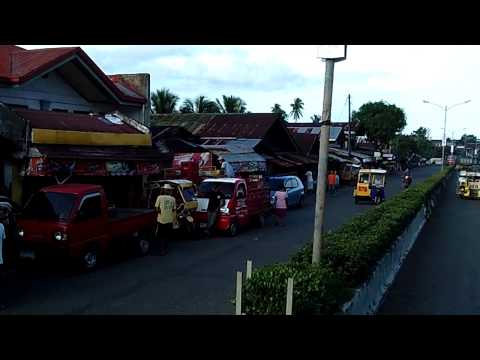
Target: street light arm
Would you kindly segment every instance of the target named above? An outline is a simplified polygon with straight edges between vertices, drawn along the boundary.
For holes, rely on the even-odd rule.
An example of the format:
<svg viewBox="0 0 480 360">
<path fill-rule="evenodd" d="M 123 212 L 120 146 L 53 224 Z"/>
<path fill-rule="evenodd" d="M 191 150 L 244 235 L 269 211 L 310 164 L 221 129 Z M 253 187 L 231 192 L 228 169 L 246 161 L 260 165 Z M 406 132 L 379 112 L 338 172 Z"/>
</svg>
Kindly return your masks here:
<svg viewBox="0 0 480 360">
<path fill-rule="evenodd" d="M 447 111 L 453 108 L 454 107 L 465 104 L 469 103 L 472 100 L 466 100 L 468 101 L 463 101 L 463 102 L 452 105 L 449 107 L 447 107 Z"/>
<path fill-rule="evenodd" d="M 443 110 L 444 110 L 446 109 L 442 106 L 438 104 L 425 100 L 423 100 L 424 103 L 433 105 L 438 107 L 442 109 Z"/>
</svg>

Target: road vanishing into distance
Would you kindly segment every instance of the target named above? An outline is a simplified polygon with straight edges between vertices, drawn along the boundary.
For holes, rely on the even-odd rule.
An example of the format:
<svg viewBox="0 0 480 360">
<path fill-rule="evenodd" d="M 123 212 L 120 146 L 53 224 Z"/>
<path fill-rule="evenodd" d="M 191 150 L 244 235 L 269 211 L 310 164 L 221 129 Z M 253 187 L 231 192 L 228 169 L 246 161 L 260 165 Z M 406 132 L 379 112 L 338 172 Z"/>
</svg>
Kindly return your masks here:
<svg viewBox="0 0 480 360">
<path fill-rule="evenodd" d="M 234 295 L 236 271 L 245 271 L 247 259 L 251 259 L 255 267 L 286 260 L 312 237 L 314 217 L 314 196 L 310 195 L 305 201 L 303 208 L 288 210 L 285 227 L 275 227 L 271 218 L 267 219 L 265 227 L 246 229 L 233 238 L 217 236 L 200 240 L 179 240 L 171 242 L 167 256 L 158 256 L 159 250 L 153 244 L 151 254 L 142 258 L 109 259 L 92 272 L 78 274 L 65 271 L 53 264 L 39 263 L 21 270 L 5 287 L 7 309 L 0 314 L 101 314 L 128 315 L 173 314 L 177 315 L 198 314 L 234 314 L 234 308 L 231 301 Z M 416 268 L 426 269 L 427 273 L 418 275 L 423 282 L 413 282 L 411 287 L 405 286 L 406 275 L 401 273 L 400 288 L 391 294 L 405 294 L 407 302 L 412 298 L 410 291 L 417 291 L 416 286 L 431 280 L 415 299 L 427 298 L 427 293 L 435 290 L 445 279 L 443 272 L 447 272 L 450 280 L 458 280 L 453 292 L 466 288 L 480 290 L 477 286 L 480 273 L 471 271 L 467 277 L 460 277 L 467 266 L 452 258 L 460 251 L 465 251 L 469 264 L 473 266 L 475 256 L 480 252 L 480 242 L 474 244 L 474 238 L 457 237 L 455 230 L 460 225 L 467 229 L 474 225 L 475 218 L 462 219 L 467 207 L 473 211 L 480 203 L 456 204 L 456 200 L 448 199 L 456 205 L 455 211 L 447 209 L 442 219 L 442 208 L 438 210 L 428 227 L 435 223 L 439 226 L 448 220 L 451 228 L 447 234 L 429 229 L 423 232 L 432 236 L 417 242 L 415 252 L 426 257 L 414 256 L 414 273 Z M 353 188 L 344 186 L 334 195 L 328 195 L 326 211 L 326 230 L 334 229 L 373 205 L 355 205 L 352 196 Z M 412 170 L 414 183 L 421 181 L 440 170 L 439 165 Z M 401 190 L 400 176 L 386 178 L 386 199 Z M 390 300 L 384 305 L 389 309 L 409 309 L 400 303 L 393 304 Z M 430 298 L 423 308 L 420 304 L 416 309 L 427 309 L 429 303 L 440 306 L 442 300 Z M 466 241 L 475 251 L 462 250 Z M 434 242 L 443 242 L 440 249 L 435 249 Z M 441 254 L 441 259 L 434 258 L 435 253 Z M 453 197 L 452 190 L 447 196 Z"/>
<path fill-rule="evenodd" d="M 439 206 L 426 224 L 398 274 L 396 279 L 379 310 L 379 314 L 422 314 L 435 315 L 439 314 L 454 315 L 480 314 L 480 237 L 478 232 L 480 209 L 480 201 L 458 199 L 455 195 L 456 176 L 454 176 Z"/>
</svg>

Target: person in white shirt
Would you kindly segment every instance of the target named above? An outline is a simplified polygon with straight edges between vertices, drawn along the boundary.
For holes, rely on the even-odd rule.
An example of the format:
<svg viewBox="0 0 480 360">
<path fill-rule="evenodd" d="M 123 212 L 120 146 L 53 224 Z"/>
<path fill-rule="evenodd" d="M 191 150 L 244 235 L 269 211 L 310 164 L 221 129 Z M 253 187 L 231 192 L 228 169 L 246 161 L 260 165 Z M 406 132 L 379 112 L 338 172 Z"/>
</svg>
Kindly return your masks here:
<svg viewBox="0 0 480 360">
<path fill-rule="evenodd" d="M 313 186 L 314 184 L 312 171 L 308 170 L 305 175 L 307 180 L 307 190 L 308 192 L 312 192 L 313 190 Z"/>
<path fill-rule="evenodd" d="M 219 157 L 219 160 L 221 164 L 221 169 L 225 177 L 231 178 L 235 177 L 235 173 L 232 166 L 226 161 L 221 157 Z"/>
</svg>

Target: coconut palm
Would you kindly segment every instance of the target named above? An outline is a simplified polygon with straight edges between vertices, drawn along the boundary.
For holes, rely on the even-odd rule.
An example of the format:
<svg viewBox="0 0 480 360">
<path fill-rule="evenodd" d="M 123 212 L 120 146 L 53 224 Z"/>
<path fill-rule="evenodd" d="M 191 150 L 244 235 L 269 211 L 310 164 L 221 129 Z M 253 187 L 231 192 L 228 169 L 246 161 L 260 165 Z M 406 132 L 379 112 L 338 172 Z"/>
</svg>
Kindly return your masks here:
<svg viewBox="0 0 480 360">
<path fill-rule="evenodd" d="M 186 99 L 183 103 L 180 109 L 180 112 L 185 113 L 219 113 L 220 109 L 216 102 L 209 100 L 206 96 L 201 95 L 194 99 L 195 100 L 190 99 Z"/>
<path fill-rule="evenodd" d="M 303 110 L 304 103 L 303 102 L 300 98 L 295 98 L 293 103 L 291 104 L 290 105 L 292 109 L 290 116 L 294 116 L 293 117 L 296 123 L 297 122 L 299 118 L 303 116 L 302 110 Z"/>
<path fill-rule="evenodd" d="M 219 108 L 222 113 L 246 113 L 246 105 L 247 105 L 244 100 L 239 97 L 236 97 L 232 95 L 227 97 L 226 95 L 222 95 L 222 102 L 217 99 L 216 98 L 216 102 Z"/>
<path fill-rule="evenodd" d="M 273 113 L 280 114 L 283 120 L 287 121 L 288 116 L 286 112 L 283 110 L 279 104 L 273 104 L 275 105 L 271 108 L 271 112 Z"/>
<path fill-rule="evenodd" d="M 314 114 L 314 115 L 310 117 L 310 118 L 314 124 L 319 124 L 321 120 L 321 116 L 319 115 Z"/>
<path fill-rule="evenodd" d="M 179 98 L 176 94 L 172 93 L 169 89 L 165 88 L 160 89 L 162 90 L 156 90 L 156 92 L 152 93 L 151 99 L 154 113 L 171 113 L 176 112 L 176 106 L 178 102 Z"/>
</svg>

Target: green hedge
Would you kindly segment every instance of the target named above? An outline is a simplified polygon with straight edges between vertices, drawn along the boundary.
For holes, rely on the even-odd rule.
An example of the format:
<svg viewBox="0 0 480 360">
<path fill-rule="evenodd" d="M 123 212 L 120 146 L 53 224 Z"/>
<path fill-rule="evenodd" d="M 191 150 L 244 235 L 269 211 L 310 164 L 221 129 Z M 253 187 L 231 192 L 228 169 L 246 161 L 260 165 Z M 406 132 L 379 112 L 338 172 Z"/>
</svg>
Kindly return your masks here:
<svg viewBox="0 0 480 360">
<path fill-rule="evenodd" d="M 400 193 L 378 206 L 372 208 L 348 222 L 335 231 L 325 234 L 321 264 L 315 266 L 311 265 L 312 251 L 312 243 L 307 244 L 291 257 L 290 261 L 284 264 L 276 264 L 255 270 L 251 279 L 246 282 L 243 295 L 243 309 L 248 314 L 285 314 L 286 286 L 288 277 L 294 277 L 293 313 L 298 314 L 310 314 L 314 313 L 331 314 L 339 311 L 341 306 L 351 295 L 354 288 L 367 281 L 374 267 L 417 214 L 430 194 L 453 168 L 449 167 L 424 181 Z"/>
</svg>

